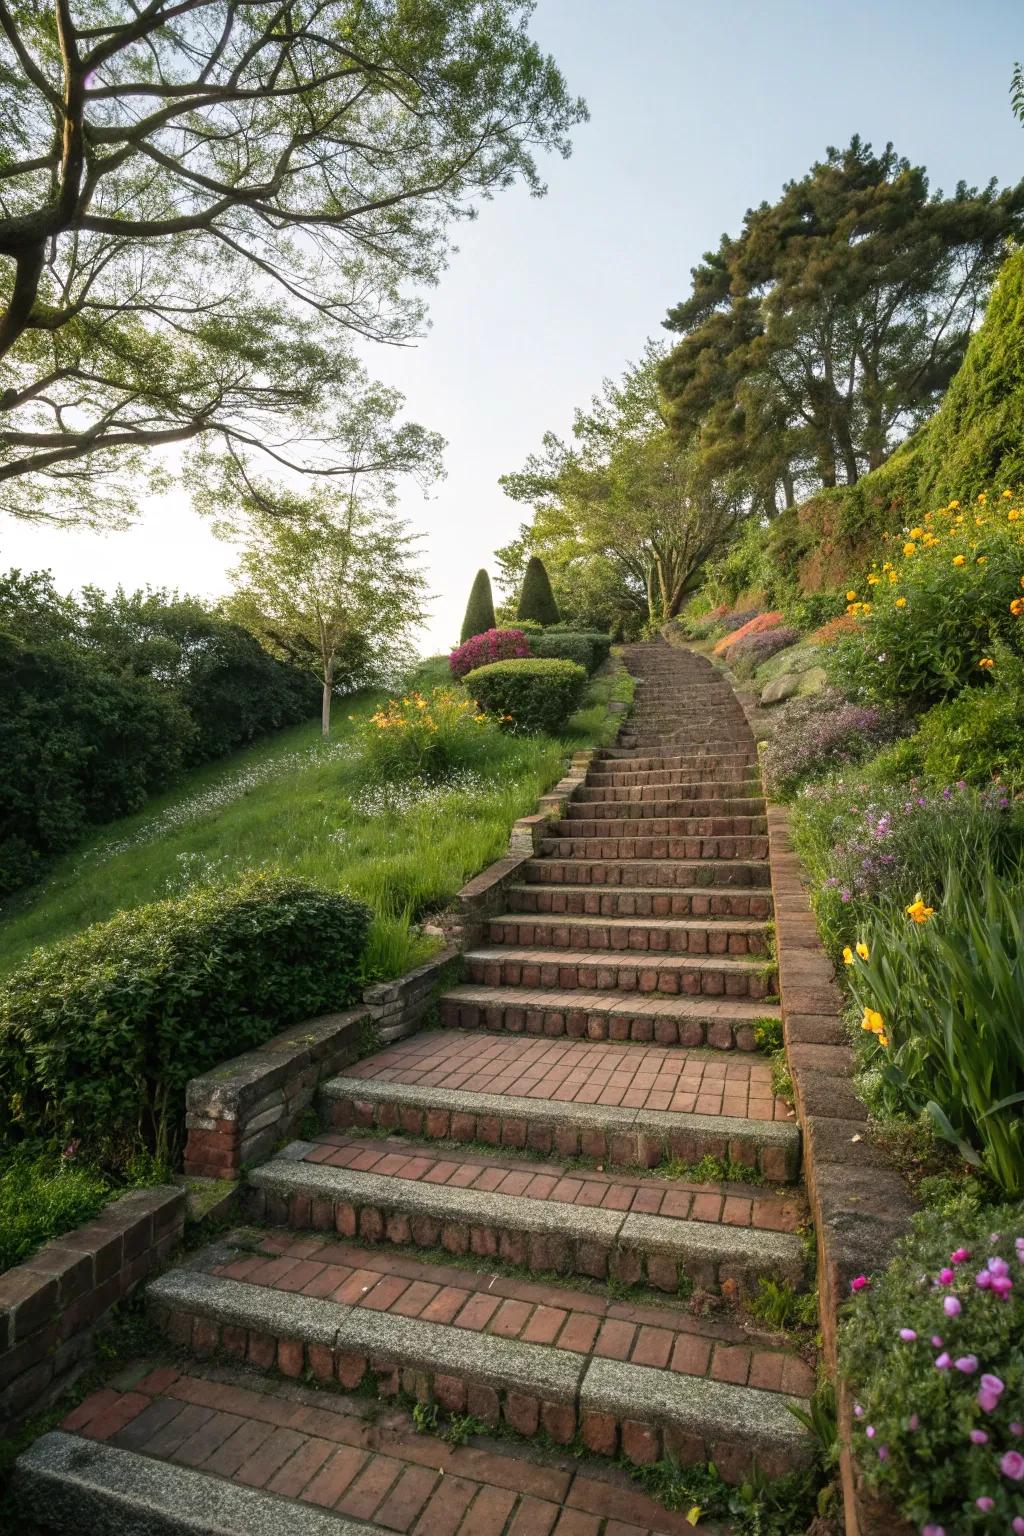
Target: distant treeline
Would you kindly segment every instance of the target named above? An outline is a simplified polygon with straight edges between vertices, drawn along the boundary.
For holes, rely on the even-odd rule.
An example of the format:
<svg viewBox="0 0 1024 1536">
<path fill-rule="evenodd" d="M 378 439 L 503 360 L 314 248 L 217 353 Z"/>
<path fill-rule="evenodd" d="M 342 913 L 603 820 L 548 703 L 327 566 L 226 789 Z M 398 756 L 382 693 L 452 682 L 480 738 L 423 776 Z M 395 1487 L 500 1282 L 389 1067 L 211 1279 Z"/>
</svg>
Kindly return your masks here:
<svg viewBox="0 0 1024 1536">
<path fill-rule="evenodd" d="M 271 657 L 248 632 L 201 600 L 164 591 L 107 594 L 87 587 L 79 599 L 58 594 L 48 572 L 0 574 L 0 894 L 7 894 L 38 879 L 50 861 L 79 842 L 89 827 L 139 810 L 151 794 L 173 784 L 184 772 L 272 731 L 312 716 L 318 708 L 319 686 L 307 672 Z"/>
</svg>

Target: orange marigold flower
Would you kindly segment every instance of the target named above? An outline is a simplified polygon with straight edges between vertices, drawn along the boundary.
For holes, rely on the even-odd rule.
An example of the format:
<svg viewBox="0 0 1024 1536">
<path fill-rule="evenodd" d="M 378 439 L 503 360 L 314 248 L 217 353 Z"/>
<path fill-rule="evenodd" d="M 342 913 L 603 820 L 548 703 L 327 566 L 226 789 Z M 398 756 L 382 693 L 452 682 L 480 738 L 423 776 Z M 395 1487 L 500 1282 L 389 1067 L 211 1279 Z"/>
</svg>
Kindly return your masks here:
<svg viewBox="0 0 1024 1536">
<path fill-rule="evenodd" d="M 993 659 L 986 657 L 979 660 L 979 668 L 986 670 L 990 670 L 994 667 L 994 663 Z"/>
</svg>

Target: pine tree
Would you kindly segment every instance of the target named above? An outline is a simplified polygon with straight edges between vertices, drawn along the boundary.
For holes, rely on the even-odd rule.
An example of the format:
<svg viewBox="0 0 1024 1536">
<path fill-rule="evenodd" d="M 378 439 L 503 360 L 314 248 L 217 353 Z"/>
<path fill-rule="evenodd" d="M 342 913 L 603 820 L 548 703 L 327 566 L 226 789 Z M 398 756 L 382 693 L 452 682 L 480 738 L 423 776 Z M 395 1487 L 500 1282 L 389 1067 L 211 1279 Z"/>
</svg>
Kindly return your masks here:
<svg viewBox="0 0 1024 1536">
<path fill-rule="evenodd" d="M 460 643 L 496 627 L 496 623 L 491 586 L 489 576 L 485 569 L 480 569 L 477 573 L 472 586 L 461 630 Z"/>
<path fill-rule="evenodd" d="M 560 616 L 545 566 L 538 556 L 531 556 L 527 564 L 516 617 L 521 620 L 533 620 L 545 626 L 559 623 Z"/>
</svg>

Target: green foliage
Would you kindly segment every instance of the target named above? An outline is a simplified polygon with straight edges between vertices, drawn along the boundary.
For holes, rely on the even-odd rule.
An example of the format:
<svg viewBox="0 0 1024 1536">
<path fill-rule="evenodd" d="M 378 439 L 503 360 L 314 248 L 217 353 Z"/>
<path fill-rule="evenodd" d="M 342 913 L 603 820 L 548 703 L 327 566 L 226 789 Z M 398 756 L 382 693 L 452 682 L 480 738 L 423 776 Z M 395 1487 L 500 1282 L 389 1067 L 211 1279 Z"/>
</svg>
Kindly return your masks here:
<svg viewBox="0 0 1024 1536">
<path fill-rule="evenodd" d="M 460 644 L 474 636 L 496 628 L 496 622 L 490 578 L 486 569 L 481 568 L 475 576 L 468 601 L 460 634 Z"/>
<path fill-rule="evenodd" d="M 544 626 L 559 623 L 560 616 L 551 588 L 550 580 L 543 562 L 538 555 L 532 555 L 527 563 L 516 615 L 518 620 L 532 620 Z"/>
<path fill-rule="evenodd" d="M 710 474 L 742 479 L 757 512 L 774 517 L 781 498 L 787 506 L 816 489 L 853 482 L 887 458 L 897 437 L 929 415 L 964 356 L 979 307 L 1004 256 L 1006 239 L 1022 229 L 1024 184 L 1000 192 L 993 183 L 979 190 L 960 185 L 952 198 L 930 193 L 926 171 L 897 156 L 890 144 L 878 155 L 856 136 L 845 150 L 832 149 L 801 178 L 787 183 L 777 201 L 750 209 L 737 237 L 726 236 L 693 272 L 692 292 L 670 312 L 666 324 L 682 337 L 662 368 L 661 381 L 676 430 L 684 441 L 699 433 L 700 458 Z"/>
<path fill-rule="evenodd" d="M 463 689 L 452 685 L 433 689 L 428 696 L 415 692 L 399 701 L 392 699 L 368 719 L 361 728 L 361 740 L 365 759 L 373 774 L 384 779 L 437 779 L 455 770 L 469 768 L 486 758 L 499 731 L 496 721 L 481 713 Z"/>
<path fill-rule="evenodd" d="M 590 632 L 572 632 L 560 629 L 547 631 L 531 640 L 531 650 L 534 656 L 569 660 L 585 668 L 588 673 L 593 673 L 610 654 L 611 640 L 606 634 Z"/>
<path fill-rule="evenodd" d="M 925 1524 L 958 1534 L 1010 1529 L 1013 1518 L 1024 1518 L 1024 1485 L 1017 1470 L 1001 1471 L 1002 1457 L 1023 1449 L 1018 1422 L 1024 1394 L 1024 1285 L 1014 1239 L 1024 1229 L 1024 1205 L 981 1206 L 975 1186 L 960 1179 L 956 1197 L 916 1216 L 914 1234 L 900 1242 L 888 1268 L 854 1299 L 841 1332 L 841 1367 L 856 1399 L 853 1447 L 868 1487 L 882 1491 L 917 1529 Z M 1002 1260 L 1014 1284 L 1004 1299 L 993 1291 L 991 1264 Z M 951 1318 L 944 1309 L 947 1298 L 955 1298 L 961 1310 Z M 978 1273 L 989 1274 L 985 1289 L 975 1283 Z M 978 1498 L 993 1502 L 978 1509 Z"/>
<path fill-rule="evenodd" d="M 6 1139 L 44 1135 L 62 1144 L 76 1140 L 118 1168 L 141 1146 L 170 1161 L 179 1149 L 184 1121 L 184 1090 L 188 1079 L 257 1044 L 293 1022 L 343 1007 L 358 995 L 359 967 L 372 914 L 353 898 L 294 881 L 254 873 L 228 889 L 202 888 L 187 896 L 128 911 L 35 954 L 0 985 L 0 1134 Z"/>
<path fill-rule="evenodd" d="M 197 600 L 157 591 L 109 596 L 87 588 L 78 601 L 58 595 L 47 573 L 9 573 L 0 579 L 0 896 L 40 878 L 54 858 L 80 841 L 92 825 L 134 812 L 190 766 L 307 716 L 315 706 L 315 690 L 301 672 L 272 659 L 245 631 Z"/>
<path fill-rule="evenodd" d="M 862 1016 L 869 1065 L 879 1073 L 891 1106 L 912 1115 L 927 1112 L 937 1131 L 970 1163 L 982 1169 L 1005 1196 L 1024 1198 L 1024 994 L 1024 888 L 1001 885 L 989 866 L 982 877 L 981 890 L 965 886 L 954 865 L 946 876 L 944 900 L 933 916 L 925 903 L 918 909 L 919 919 L 897 911 L 882 912 L 863 932 L 870 958 L 856 956 L 850 968 L 851 990 Z"/>
<path fill-rule="evenodd" d="M 746 1310 L 758 1321 L 773 1329 L 784 1331 L 816 1329 L 818 1325 L 818 1299 L 816 1291 L 797 1293 L 789 1281 L 778 1282 L 762 1275 L 758 1280 L 757 1294 L 746 1303 Z"/>
<path fill-rule="evenodd" d="M 847 603 L 843 591 L 833 590 L 792 596 L 782 602 L 782 608 L 786 622 L 804 633 L 811 633 L 844 613 Z"/>
<path fill-rule="evenodd" d="M 919 719 L 916 734 L 900 745 L 881 767 L 882 772 L 899 773 L 906 778 L 919 774 L 930 784 L 943 786 L 961 780 L 980 786 L 996 778 L 1011 787 L 1024 787 L 1024 734 L 1021 729 L 1024 707 L 1024 664 L 1005 648 L 994 647 L 996 663 L 993 686 L 968 687 L 956 696 L 932 708 Z"/>
<path fill-rule="evenodd" d="M 110 1183 L 106 1176 L 93 1166 L 76 1158 L 74 1148 L 69 1148 L 67 1157 L 30 1143 L 0 1157 L 0 1272 L 19 1263 L 43 1243 L 91 1219 L 109 1199 Z"/>
<path fill-rule="evenodd" d="M 695 1526 L 705 1519 L 728 1519 L 732 1536 L 794 1536 L 806 1530 L 818 1509 L 818 1479 L 816 1471 L 798 1471 L 769 1481 L 758 1474 L 737 1487 L 725 1482 L 713 1463 L 686 1466 L 670 1455 L 645 1468 L 627 1464 L 627 1469 L 644 1491 L 671 1511 L 682 1511 Z"/>
<path fill-rule="evenodd" d="M 858 697 L 920 709 L 946 698 L 971 682 L 983 683 L 998 644 L 1018 658 L 1024 653 L 1024 506 L 1007 493 L 964 513 L 956 501 L 892 541 L 890 559 L 873 571 L 853 604 L 860 631 L 836 645 L 825 660 L 830 675 Z"/>
<path fill-rule="evenodd" d="M 484 710 L 518 729 L 558 734 L 582 699 L 587 677 L 585 669 L 569 660 L 552 659 L 512 660 L 493 663 L 470 672 L 464 681 L 465 688 Z"/>
<path fill-rule="evenodd" d="M 773 1017 L 766 1017 L 754 1023 L 754 1036 L 756 1045 L 759 1050 L 768 1054 L 772 1054 L 784 1048 L 783 1030 L 781 1020 Z"/>
</svg>

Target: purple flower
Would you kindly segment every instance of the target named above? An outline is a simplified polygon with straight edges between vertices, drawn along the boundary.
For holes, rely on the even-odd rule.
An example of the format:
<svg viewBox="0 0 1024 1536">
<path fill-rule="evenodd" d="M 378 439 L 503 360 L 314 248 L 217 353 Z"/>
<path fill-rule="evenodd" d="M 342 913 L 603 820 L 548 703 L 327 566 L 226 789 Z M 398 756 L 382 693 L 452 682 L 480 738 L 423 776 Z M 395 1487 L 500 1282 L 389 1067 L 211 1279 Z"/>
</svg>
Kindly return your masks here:
<svg viewBox="0 0 1024 1536">
<path fill-rule="evenodd" d="M 1009 1427 L 1011 1434 L 1018 1438 L 1024 1437 L 1024 1425 L 1019 1421 L 1012 1421 Z"/>
<path fill-rule="evenodd" d="M 991 1274 L 996 1277 L 1005 1277 L 1009 1276 L 1010 1270 L 1007 1261 L 1000 1257 L 996 1256 L 989 1259 L 986 1267 Z"/>
<path fill-rule="evenodd" d="M 863 1417 L 864 1411 L 863 1406 L 858 1403 L 854 1403 L 854 1414 L 858 1419 Z"/>
<path fill-rule="evenodd" d="M 878 1448 L 878 1457 L 880 1461 L 884 1462 L 889 1459 L 889 1450 L 887 1446 L 883 1445 Z"/>
<path fill-rule="evenodd" d="M 995 1502 L 991 1497 L 985 1496 L 981 1496 L 976 1499 L 976 1507 L 983 1512 L 988 1513 L 995 1509 Z"/>
<path fill-rule="evenodd" d="M 1011 1528 L 1015 1536 L 1024 1536 L 1024 1517 L 1018 1516 L 1013 1519 Z"/>
<path fill-rule="evenodd" d="M 899 1338 L 905 1342 L 914 1342 L 917 1338 L 917 1333 L 912 1329 L 904 1328 L 899 1331 Z"/>
<path fill-rule="evenodd" d="M 868 1425 L 865 1432 L 868 1439 L 873 1439 L 876 1435 L 876 1428 L 872 1425 Z"/>
<path fill-rule="evenodd" d="M 936 1359 L 934 1363 L 936 1369 L 945 1370 L 950 1368 L 952 1364 L 951 1356 L 946 1352 L 942 1352 Z"/>
<path fill-rule="evenodd" d="M 1005 1453 L 1000 1461 L 1000 1470 L 1005 1477 L 1014 1481 L 1021 1481 L 1024 1477 L 1024 1455 L 1017 1451 L 1012 1450 Z"/>
<path fill-rule="evenodd" d="M 949 1296 L 944 1299 L 943 1305 L 943 1309 L 947 1317 L 952 1318 L 959 1316 L 962 1310 L 961 1304 L 958 1298 L 954 1296 Z"/>
<path fill-rule="evenodd" d="M 984 1412 L 989 1413 L 994 1412 L 999 1402 L 1000 1397 L 1005 1389 L 1005 1385 L 999 1378 L 989 1374 L 983 1374 L 980 1381 L 978 1396 L 978 1402 Z"/>
<path fill-rule="evenodd" d="M 912 1432 L 916 1432 L 920 1425 L 920 1420 L 918 1415 L 915 1413 L 910 1416 L 907 1427 Z"/>
<path fill-rule="evenodd" d="M 979 1429 L 971 1430 L 969 1438 L 974 1445 L 984 1445 L 988 1443 L 989 1437 L 985 1431 Z"/>
<path fill-rule="evenodd" d="M 957 1370 L 966 1375 L 974 1374 L 977 1371 L 979 1363 L 976 1356 L 971 1355 L 958 1358 L 954 1363 Z"/>
<path fill-rule="evenodd" d="M 933 1335 L 931 1338 L 931 1343 L 934 1348 L 939 1349 L 943 1348 L 943 1339 L 937 1335 Z"/>
<path fill-rule="evenodd" d="M 945 1528 L 937 1524 L 927 1524 L 922 1527 L 921 1536 L 946 1536 Z"/>
<path fill-rule="evenodd" d="M 975 1281 L 977 1287 L 984 1290 L 991 1288 L 993 1280 L 991 1273 L 986 1269 L 977 1274 Z"/>
</svg>

